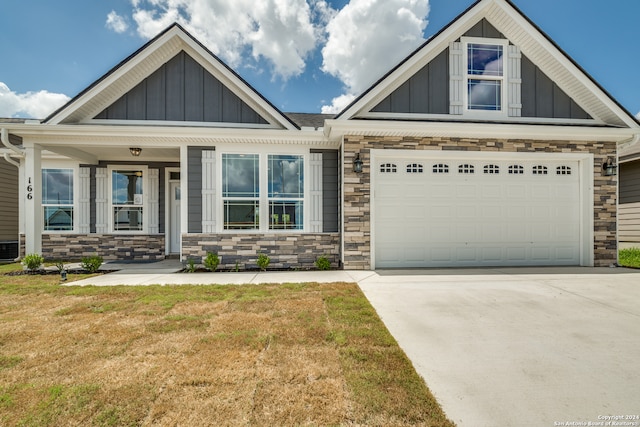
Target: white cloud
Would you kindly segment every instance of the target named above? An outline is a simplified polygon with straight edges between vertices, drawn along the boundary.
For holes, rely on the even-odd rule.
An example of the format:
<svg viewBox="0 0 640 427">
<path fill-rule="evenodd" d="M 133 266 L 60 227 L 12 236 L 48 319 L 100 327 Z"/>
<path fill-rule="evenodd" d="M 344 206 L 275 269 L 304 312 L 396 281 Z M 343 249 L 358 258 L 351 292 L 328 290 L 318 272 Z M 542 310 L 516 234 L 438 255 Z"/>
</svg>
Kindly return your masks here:
<svg viewBox="0 0 640 427">
<path fill-rule="evenodd" d="M 347 95 L 354 97 L 372 84 L 393 66 L 424 42 L 423 32 L 427 24 L 426 16 L 429 12 L 429 0 L 352 0 L 327 24 L 328 40 L 322 51 L 323 57 L 322 70 L 340 79 L 345 85 L 347 94 L 334 99 L 334 105 L 323 107 L 323 111 L 332 111 L 339 110 L 337 103 L 343 103 Z"/>
<path fill-rule="evenodd" d="M 124 17 L 121 16 L 116 12 L 112 10 L 107 16 L 106 27 L 118 33 L 123 33 L 127 31 L 128 25 Z"/>
<path fill-rule="evenodd" d="M 11 91 L 9 87 L 0 81 L 0 117 L 12 117 L 35 118 L 41 119 L 46 117 L 58 108 L 65 104 L 70 98 L 63 94 L 48 92 L 43 90 L 38 92 L 27 92 L 22 94 Z"/>
<path fill-rule="evenodd" d="M 640 113 L 639 111 L 636 115 L 636 117 L 639 121 L 640 119 Z"/>
<path fill-rule="evenodd" d="M 334 98 L 331 105 L 324 106 L 323 111 L 339 111 L 388 70 L 421 44 L 429 10 L 429 0 L 351 0 L 341 11 L 334 10 L 326 0 L 130 0 L 133 9 L 131 17 L 140 36 L 151 39 L 174 22 L 179 23 L 233 68 L 244 67 L 259 67 L 258 60 L 265 59 L 270 65 L 268 72 L 275 78 L 287 79 L 302 74 L 312 53 L 321 47 L 323 61 L 321 70 L 339 79 L 344 85 L 344 94 Z M 115 23 L 110 28 L 117 32 L 116 21 L 126 25 L 126 20 L 113 11 L 107 18 Z"/>
<path fill-rule="evenodd" d="M 241 65 L 248 52 L 256 60 L 262 57 L 272 64 L 274 74 L 285 79 L 301 74 L 305 68 L 305 61 L 310 52 L 314 50 L 321 35 L 321 27 L 315 24 L 313 19 L 320 20 L 326 15 L 328 7 L 324 0 L 312 2 L 311 6 L 304 0 L 235 0 L 231 2 L 227 0 L 131 0 L 134 7 L 133 16 L 138 32 L 142 37 L 151 38 L 174 22 L 180 23 L 199 40 L 233 67 Z"/>
<path fill-rule="evenodd" d="M 356 95 L 347 93 L 332 99 L 331 105 L 322 106 L 321 110 L 322 114 L 337 114 L 339 113 L 356 98 Z"/>
</svg>

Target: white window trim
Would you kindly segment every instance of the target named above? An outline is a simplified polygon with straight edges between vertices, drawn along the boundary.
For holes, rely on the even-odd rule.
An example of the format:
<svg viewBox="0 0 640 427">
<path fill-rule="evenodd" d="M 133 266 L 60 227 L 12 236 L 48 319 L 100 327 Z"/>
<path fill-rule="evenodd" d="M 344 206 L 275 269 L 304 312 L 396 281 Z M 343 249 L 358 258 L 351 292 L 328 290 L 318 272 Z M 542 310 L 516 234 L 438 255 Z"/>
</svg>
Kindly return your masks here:
<svg viewBox="0 0 640 427">
<path fill-rule="evenodd" d="M 463 99 L 463 116 L 466 120 L 467 118 L 478 119 L 508 119 L 508 104 L 509 78 L 510 73 L 508 55 L 509 40 L 505 39 L 473 37 L 461 37 L 463 57 L 463 89 L 462 93 Z M 502 64 L 503 62 L 503 75 L 486 78 L 474 76 L 470 77 L 468 73 L 468 44 L 500 45 L 503 49 Z M 473 110 L 469 109 L 468 89 L 468 83 L 470 79 L 472 80 L 476 79 L 497 81 L 501 81 L 501 110 Z"/>
<path fill-rule="evenodd" d="M 72 163 L 61 161 L 46 161 L 41 166 L 41 170 L 52 169 L 69 169 L 73 171 L 72 177 L 73 181 L 73 205 L 72 203 L 73 211 L 73 225 L 72 230 L 44 230 L 44 209 L 45 205 L 41 199 L 40 208 L 42 212 L 42 223 L 41 225 L 43 234 L 72 234 L 77 232 L 79 225 L 79 209 L 80 187 L 79 165 L 76 163 Z"/>
<path fill-rule="evenodd" d="M 107 167 L 108 195 L 108 204 L 109 232 L 112 234 L 120 234 L 124 235 L 131 234 L 136 234 L 141 235 L 148 234 L 149 211 L 148 190 L 149 192 L 148 171 L 148 166 L 145 165 L 129 164 L 122 165 L 114 164 Z M 114 170 L 141 170 L 143 173 L 143 202 L 142 206 L 143 212 L 143 226 L 142 230 L 114 230 L 113 203 L 113 189 L 112 174 Z"/>
<path fill-rule="evenodd" d="M 308 148 L 295 149 L 291 147 L 270 146 L 254 146 L 240 149 L 234 145 L 221 144 L 216 146 L 216 203 L 216 216 L 219 220 L 216 225 L 216 232 L 223 234 L 297 234 L 309 232 L 311 226 L 310 211 L 311 197 L 310 174 L 310 152 Z M 259 210 L 260 222 L 257 229 L 242 230 L 224 229 L 224 218 L 223 175 L 222 158 L 224 154 L 257 154 L 259 158 Z M 303 160 L 304 180 L 303 186 L 304 190 L 303 207 L 303 229 L 269 229 L 268 167 L 268 155 L 283 155 L 302 156 Z"/>
</svg>

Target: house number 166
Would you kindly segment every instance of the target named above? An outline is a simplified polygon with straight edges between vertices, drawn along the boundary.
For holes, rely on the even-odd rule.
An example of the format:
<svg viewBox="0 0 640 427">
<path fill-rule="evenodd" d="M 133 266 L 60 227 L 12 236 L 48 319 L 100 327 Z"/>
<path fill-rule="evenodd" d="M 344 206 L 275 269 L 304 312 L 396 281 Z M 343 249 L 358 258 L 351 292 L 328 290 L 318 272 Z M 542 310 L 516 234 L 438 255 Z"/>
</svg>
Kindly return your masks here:
<svg viewBox="0 0 640 427">
<path fill-rule="evenodd" d="M 26 188 L 27 190 L 27 196 L 26 196 L 29 200 L 33 199 L 33 189 L 32 180 L 30 176 L 28 179 L 28 184 Z"/>
</svg>

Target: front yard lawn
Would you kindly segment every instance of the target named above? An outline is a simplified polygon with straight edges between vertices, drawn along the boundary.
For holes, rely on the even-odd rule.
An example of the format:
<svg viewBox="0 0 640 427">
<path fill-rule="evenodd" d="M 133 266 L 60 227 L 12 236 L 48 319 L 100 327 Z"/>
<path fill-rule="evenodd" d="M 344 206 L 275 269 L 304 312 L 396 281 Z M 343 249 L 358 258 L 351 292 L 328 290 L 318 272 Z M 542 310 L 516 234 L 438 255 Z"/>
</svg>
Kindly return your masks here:
<svg viewBox="0 0 640 427">
<path fill-rule="evenodd" d="M 0 425 L 41 426 L 75 425 L 116 426 L 157 425 L 304 425 L 453 426 L 357 286 L 349 283 L 221 286 L 60 287 L 58 275 L 3 276 L 17 266 L 0 266 Z M 70 280 L 86 277 L 70 275 Z"/>
</svg>

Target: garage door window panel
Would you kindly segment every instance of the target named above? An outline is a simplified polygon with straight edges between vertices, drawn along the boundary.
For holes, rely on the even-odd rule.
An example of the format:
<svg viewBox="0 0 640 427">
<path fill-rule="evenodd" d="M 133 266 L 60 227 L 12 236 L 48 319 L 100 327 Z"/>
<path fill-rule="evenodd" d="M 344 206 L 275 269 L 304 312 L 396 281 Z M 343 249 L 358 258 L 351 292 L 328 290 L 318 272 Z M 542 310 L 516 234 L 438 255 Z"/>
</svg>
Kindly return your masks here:
<svg viewBox="0 0 640 427">
<path fill-rule="evenodd" d="M 397 165 L 392 163 L 385 163 L 380 166 L 380 172 L 383 173 L 397 173 Z"/>
<path fill-rule="evenodd" d="M 458 173 L 461 174 L 474 174 L 475 172 L 475 168 L 473 165 L 469 164 L 460 164 L 458 168 Z"/>
<path fill-rule="evenodd" d="M 424 169 L 422 164 L 414 163 L 412 164 L 408 164 L 406 170 L 407 173 L 423 173 L 423 169 Z"/>
<path fill-rule="evenodd" d="M 449 172 L 449 166 L 448 164 L 440 163 L 438 164 L 434 164 L 433 167 L 433 173 L 436 174 L 448 174 Z"/>
</svg>

